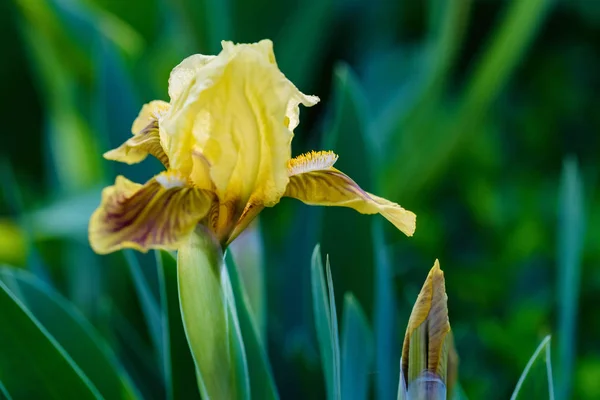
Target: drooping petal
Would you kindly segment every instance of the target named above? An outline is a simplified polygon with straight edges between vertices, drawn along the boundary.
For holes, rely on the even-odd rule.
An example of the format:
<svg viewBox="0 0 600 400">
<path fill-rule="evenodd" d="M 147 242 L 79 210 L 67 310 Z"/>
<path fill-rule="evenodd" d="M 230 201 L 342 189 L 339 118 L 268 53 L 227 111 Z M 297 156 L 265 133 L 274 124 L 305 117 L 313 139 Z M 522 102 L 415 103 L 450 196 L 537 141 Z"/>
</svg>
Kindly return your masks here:
<svg viewBox="0 0 600 400">
<path fill-rule="evenodd" d="M 190 174 L 193 167 L 193 152 L 201 152 L 210 168 L 210 176 L 220 200 L 224 204 L 237 203 L 242 205 L 233 208 L 240 213 L 252 197 L 252 202 L 271 206 L 277 203 L 284 192 L 288 181 L 286 165 L 291 156 L 292 129 L 297 125 L 299 104 L 313 105 L 318 99 L 301 94 L 277 68 L 271 42 L 267 40 L 252 44 L 235 45 L 229 42 L 223 42 L 223 51 L 208 62 L 200 58 L 191 78 L 187 75 L 181 80 L 189 82 L 185 87 L 177 86 L 172 110 L 162 123 L 169 140 L 168 152 L 172 168 Z"/>
<path fill-rule="evenodd" d="M 129 139 L 119 147 L 105 153 L 104 156 L 107 159 L 132 164 L 140 162 L 144 160 L 149 153 L 162 162 L 165 167 L 169 169 L 169 160 L 162 146 L 159 130 L 159 120 L 160 116 L 167 112 L 170 106 L 168 103 L 161 101 L 153 101 L 144 105 L 139 115 L 133 123 L 132 130 L 134 136 Z"/>
<path fill-rule="evenodd" d="M 102 194 L 102 201 L 100 206 L 91 217 L 89 228 L 89 240 L 94 250 L 101 255 L 123 248 L 133 248 L 144 252 L 151 248 L 174 250 L 182 243 L 206 214 L 212 202 L 212 195 L 200 189 L 186 186 L 184 180 L 168 171 L 158 175 L 143 185 L 134 183 L 121 176 L 117 177 L 115 185 L 105 188 Z"/>
<path fill-rule="evenodd" d="M 444 276 L 439 266 L 438 260 L 436 260 L 433 267 L 430 271 L 414 305 L 408 324 L 404 340 L 402 354 L 402 369 L 409 384 L 420 376 L 424 370 L 438 375 L 445 384 L 447 380 L 447 362 L 451 344 L 450 330 Z"/>
<path fill-rule="evenodd" d="M 291 176 L 284 195 L 298 199 L 309 205 L 337 206 L 348 207 L 364 214 L 374 214 L 378 213 L 382 215 L 401 231 L 411 237 L 415 231 L 416 219 L 415 214 L 401 207 L 397 204 L 367 192 L 360 188 L 357 183 L 340 171 L 332 167 L 338 157 L 333 152 L 312 152 L 293 159 L 289 162 L 288 169 Z"/>
</svg>

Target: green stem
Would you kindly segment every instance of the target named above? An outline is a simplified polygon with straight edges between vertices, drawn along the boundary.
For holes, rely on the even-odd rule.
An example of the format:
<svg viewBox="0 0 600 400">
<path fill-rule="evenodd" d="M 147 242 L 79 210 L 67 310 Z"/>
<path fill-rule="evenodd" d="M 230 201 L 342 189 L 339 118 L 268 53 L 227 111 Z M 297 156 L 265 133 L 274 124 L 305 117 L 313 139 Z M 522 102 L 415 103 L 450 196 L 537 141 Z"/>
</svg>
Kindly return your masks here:
<svg viewBox="0 0 600 400">
<path fill-rule="evenodd" d="M 235 311 L 228 295 L 230 292 L 228 274 L 223 262 L 223 255 L 218 241 L 207 231 L 193 233 L 188 242 L 179 249 L 177 260 L 180 305 L 186 336 L 195 362 L 200 390 L 203 398 L 217 399 L 230 399 L 247 398 L 249 391 L 244 349 L 239 330 Z"/>
</svg>

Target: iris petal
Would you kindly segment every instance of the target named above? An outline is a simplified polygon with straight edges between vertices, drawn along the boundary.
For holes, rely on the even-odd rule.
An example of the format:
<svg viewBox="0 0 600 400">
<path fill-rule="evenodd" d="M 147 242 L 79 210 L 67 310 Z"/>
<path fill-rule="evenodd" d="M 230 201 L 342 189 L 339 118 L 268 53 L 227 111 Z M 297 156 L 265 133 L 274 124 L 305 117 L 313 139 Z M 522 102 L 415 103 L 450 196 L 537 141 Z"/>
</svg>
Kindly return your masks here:
<svg viewBox="0 0 600 400">
<path fill-rule="evenodd" d="M 291 160 L 289 168 L 291 174 L 289 183 L 286 189 L 284 196 L 296 198 L 310 205 L 338 206 L 351 208 L 363 214 L 380 214 L 408 236 L 412 236 L 416 226 L 416 218 L 415 214 L 390 201 L 367 192 L 360 188 L 358 184 L 345 174 L 331 166 L 337 157 L 330 152 L 311 153 L 311 157 L 300 156 L 307 160 L 305 166 L 296 161 L 301 158 Z M 320 159 L 316 156 L 328 157 L 329 161 Z M 315 169 L 316 164 L 319 168 L 324 165 L 325 169 Z"/>
<path fill-rule="evenodd" d="M 144 105 L 138 117 L 133 124 L 132 131 L 134 135 L 119 147 L 105 153 L 104 156 L 107 159 L 132 164 L 140 162 L 144 160 L 148 154 L 152 155 L 158 159 L 167 168 L 169 168 L 169 160 L 162 146 L 159 131 L 159 117 L 169 109 L 169 104 L 161 101 L 154 101 Z"/>
<path fill-rule="evenodd" d="M 429 273 L 413 308 L 407 328 L 402 351 L 402 368 L 409 383 L 415 379 L 425 370 L 437 374 L 445 383 L 447 376 L 447 357 L 452 340 L 447 338 L 450 331 L 444 276 L 440 268 L 438 260 L 436 260 L 433 267 Z"/>
<path fill-rule="evenodd" d="M 298 122 L 298 104 L 313 105 L 319 98 L 304 95 L 281 73 L 276 64 L 271 42 L 267 40 L 258 43 L 234 45 L 230 42 L 223 42 L 223 50 L 218 56 L 208 59 L 199 56 L 174 71 L 170 85 L 175 99 L 172 110 L 162 123 L 169 140 L 168 152 L 172 168 L 187 174 L 192 173 L 193 161 L 191 154 L 195 151 L 200 152 L 210 167 L 210 177 L 220 201 L 226 204 L 237 203 L 235 209 L 241 212 L 248 202 L 272 206 L 276 204 L 284 193 L 288 180 L 286 164 L 291 157 L 291 142 L 294 128 Z"/>
<path fill-rule="evenodd" d="M 200 189 L 186 186 L 169 172 L 165 172 L 150 180 L 144 185 L 134 183 L 121 176 L 117 177 L 115 185 L 105 188 L 102 194 L 102 202 L 91 218 L 89 228 L 89 237 L 91 245 L 97 253 L 104 254 L 123 248 L 133 248 L 144 252 L 151 248 L 174 250 L 181 244 L 194 229 L 198 223 L 207 213 L 212 202 L 212 194 Z"/>
</svg>

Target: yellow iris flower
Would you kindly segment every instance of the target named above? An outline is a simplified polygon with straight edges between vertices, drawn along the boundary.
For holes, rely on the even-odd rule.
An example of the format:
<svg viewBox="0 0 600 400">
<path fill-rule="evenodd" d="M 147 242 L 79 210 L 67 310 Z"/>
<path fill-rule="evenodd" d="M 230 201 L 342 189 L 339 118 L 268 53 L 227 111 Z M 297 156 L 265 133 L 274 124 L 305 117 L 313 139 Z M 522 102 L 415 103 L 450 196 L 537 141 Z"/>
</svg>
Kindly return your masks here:
<svg viewBox="0 0 600 400">
<path fill-rule="evenodd" d="M 144 252 L 151 248 L 173 250 L 181 246 L 199 224 L 211 231 L 225 248 L 253 219 L 265 207 L 275 206 L 283 196 L 296 198 L 307 204 L 350 207 L 364 214 L 381 214 L 407 235 L 412 235 L 415 229 L 415 215 L 396 204 L 366 192 L 347 176 L 333 167 L 337 157 L 332 151 L 313 152 L 291 159 L 291 142 L 294 130 L 299 122 L 299 105 L 314 106 L 319 97 L 304 95 L 278 70 L 270 40 L 252 44 L 222 43 L 223 49 L 218 56 L 193 55 L 187 58 L 172 70 L 169 80 L 170 102 L 154 101 L 144 105 L 132 128 L 133 136 L 119 147 L 104 154 L 105 158 L 130 164 L 140 162 L 150 153 L 161 161 L 167 169 L 142 185 L 132 182 L 121 176 L 117 177 L 115 184 L 103 190 L 101 206 L 91 216 L 89 228 L 90 243 L 97 253 L 107 253 L 123 248 L 133 248 Z"/>
</svg>

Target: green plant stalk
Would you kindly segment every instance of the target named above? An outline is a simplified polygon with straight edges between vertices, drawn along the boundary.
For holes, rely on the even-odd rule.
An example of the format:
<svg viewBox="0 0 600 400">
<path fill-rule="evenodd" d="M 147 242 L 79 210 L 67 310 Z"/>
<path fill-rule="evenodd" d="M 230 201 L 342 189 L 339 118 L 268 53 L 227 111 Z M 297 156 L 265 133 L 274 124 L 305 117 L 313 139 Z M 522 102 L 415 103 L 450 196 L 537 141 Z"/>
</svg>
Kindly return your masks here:
<svg viewBox="0 0 600 400">
<path fill-rule="evenodd" d="M 234 306 L 229 303 L 227 289 L 222 282 L 229 283 L 220 245 L 208 231 L 198 231 L 192 234 L 188 242 L 179 249 L 177 259 L 179 296 L 181 310 L 186 336 L 195 362 L 200 390 L 203 398 L 220 399 L 232 399 L 247 398 L 249 391 L 247 375 L 243 373 L 245 366 L 245 358 L 242 347 L 237 341 L 235 311 L 228 308 Z"/>
</svg>

